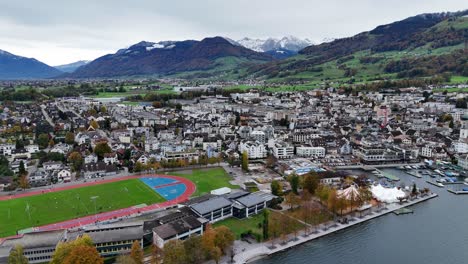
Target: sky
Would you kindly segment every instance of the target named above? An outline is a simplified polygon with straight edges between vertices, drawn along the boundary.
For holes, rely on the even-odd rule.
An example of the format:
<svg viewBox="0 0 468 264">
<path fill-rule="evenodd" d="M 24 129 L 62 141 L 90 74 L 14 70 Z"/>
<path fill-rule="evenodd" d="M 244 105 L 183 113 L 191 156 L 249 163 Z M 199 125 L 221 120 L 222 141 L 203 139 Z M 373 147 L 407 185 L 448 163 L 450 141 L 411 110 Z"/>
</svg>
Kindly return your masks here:
<svg viewBox="0 0 468 264">
<path fill-rule="evenodd" d="M 236 40 L 246 37 L 257 38 L 280 37 L 290 35 L 309 39 L 317 43 L 327 39 L 351 36 L 360 32 L 370 30 L 380 25 L 389 23 L 422 13 L 457 11 L 468 8 L 465 1 L 455 0 L 319 0 L 169 0 L 36 0 L 0 0 L 0 49 L 22 56 L 35 58 L 50 65 L 59 65 L 81 60 L 91 60 L 129 46 L 143 40 L 150 41 L 200 39 L 205 37 L 224 36 Z"/>
</svg>

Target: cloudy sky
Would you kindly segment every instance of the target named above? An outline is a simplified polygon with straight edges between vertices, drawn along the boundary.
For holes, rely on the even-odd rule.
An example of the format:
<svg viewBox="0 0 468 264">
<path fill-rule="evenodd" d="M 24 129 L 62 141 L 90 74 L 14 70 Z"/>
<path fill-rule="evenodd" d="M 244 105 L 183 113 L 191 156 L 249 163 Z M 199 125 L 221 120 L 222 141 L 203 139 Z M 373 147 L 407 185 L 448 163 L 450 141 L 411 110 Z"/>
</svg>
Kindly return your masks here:
<svg viewBox="0 0 468 264">
<path fill-rule="evenodd" d="M 390 1 L 380 0 L 281 0 L 155 0 L 77 0 L 73 1 L 53 0 L 0 0 L 0 48 L 18 55 L 36 58 L 51 65 L 55 65 L 73 62 L 79 60 L 90 60 L 143 40 L 151 41 L 170 40 L 201 39 L 207 36 L 226 36 L 236 40 L 245 37 L 259 38 L 276 37 L 292 35 L 318 42 L 326 38 L 336 38 L 350 36 L 360 32 L 373 29 L 377 25 L 388 23 L 421 13 L 434 12 L 455 11 L 468 8 L 466 1 L 456 0 L 394 0 Z"/>
</svg>

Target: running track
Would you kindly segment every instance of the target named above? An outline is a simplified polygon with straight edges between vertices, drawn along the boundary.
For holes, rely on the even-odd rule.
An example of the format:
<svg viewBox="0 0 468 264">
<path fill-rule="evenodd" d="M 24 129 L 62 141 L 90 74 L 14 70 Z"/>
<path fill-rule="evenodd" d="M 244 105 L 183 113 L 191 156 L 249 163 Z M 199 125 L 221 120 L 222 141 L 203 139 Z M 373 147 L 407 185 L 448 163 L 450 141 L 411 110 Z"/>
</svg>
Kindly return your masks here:
<svg viewBox="0 0 468 264">
<path fill-rule="evenodd" d="M 98 221 L 104 221 L 128 216 L 171 206 L 187 201 L 191 195 L 195 192 L 196 186 L 188 179 L 180 177 L 167 175 L 148 174 L 146 175 L 138 175 L 122 177 L 111 179 L 98 180 L 95 182 L 88 182 L 74 185 L 55 188 L 44 190 L 40 190 L 31 192 L 0 197 L 0 201 L 25 197 L 51 192 L 55 192 L 83 187 L 119 181 L 144 177 L 158 177 L 174 179 L 181 183 L 185 184 L 186 188 L 185 192 L 175 199 L 156 204 L 138 208 L 134 207 L 130 207 L 83 217 L 56 223 L 33 228 L 36 231 L 43 231 L 74 228 L 94 223 Z"/>
</svg>

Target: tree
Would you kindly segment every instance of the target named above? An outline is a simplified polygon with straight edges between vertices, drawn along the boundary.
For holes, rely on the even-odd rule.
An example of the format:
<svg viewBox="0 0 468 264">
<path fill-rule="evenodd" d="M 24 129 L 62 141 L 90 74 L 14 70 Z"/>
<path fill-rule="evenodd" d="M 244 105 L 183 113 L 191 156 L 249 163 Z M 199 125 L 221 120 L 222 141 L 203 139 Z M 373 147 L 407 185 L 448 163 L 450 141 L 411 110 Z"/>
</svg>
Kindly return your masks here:
<svg viewBox="0 0 468 264">
<path fill-rule="evenodd" d="M 204 253 L 202 247 L 200 246 L 202 242 L 202 237 L 200 236 L 193 236 L 184 241 L 184 246 L 186 254 L 186 263 L 190 263 L 197 264 L 202 263 L 204 260 Z"/>
<path fill-rule="evenodd" d="M 264 210 L 263 213 L 263 221 L 262 226 L 263 236 L 263 240 L 268 240 L 269 236 L 269 228 L 268 230 L 269 224 L 269 212 L 268 210 Z"/>
<path fill-rule="evenodd" d="M 249 160 L 248 154 L 245 150 L 242 154 L 242 170 L 246 172 L 247 170 L 248 172 Z"/>
<path fill-rule="evenodd" d="M 68 160 L 71 164 L 71 167 L 73 171 L 78 171 L 80 170 L 83 163 L 83 158 L 81 154 L 79 152 L 75 151 L 69 155 Z"/>
<path fill-rule="evenodd" d="M 300 198 L 292 192 L 285 196 L 286 202 L 289 206 L 291 210 L 294 206 L 296 206 L 300 204 Z"/>
<path fill-rule="evenodd" d="M 313 195 L 315 192 L 319 184 L 319 179 L 317 174 L 307 174 L 304 179 L 303 184 L 303 188 Z"/>
<path fill-rule="evenodd" d="M 338 203 L 338 199 L 336 190 L 335 189 L 331 189 L 328 195 L 327 205 L 329 210 L 333 212 L 334 213 L 336 213 Z"/>
<path fill-rule="evenodd" d="M 215 262 L 217 264 L 218 264 L 222 255 L 221 249 L 217 247 L 215 247 L 211 249 L 210 254 L 212 258 Z"/>
<path fill-rule="evenodd" d="M 214 230 L 211 226 L 212 225 L 207 225 L 205 229 L 205 231 L 202 237 L 201 245 L 205 253 L 206 258 L 210 258 L 211 256 L 211 251 L 215 246 L 215 240 L 216 234 Z"/>
<path fill-rule="evenodd" d="M 94 128 L 94 129 L 98 129 L 99 127 L 99 125 L 96 120 L 93 119 L 90 123 L 90 126 Z"/>
<path fill-rule="evenodd" d="M 79 237 L 75 240 L 70 241 L 66 242 L 59 242 L 53 255 L 50 264 L 60 264 L 64 263 L 67 256 L 71 254 L 71 252 L 75 247 L 80 246 L 86 246 L 94 248 L 94 246 L 92 240 L 89 235 L 86 234 L 80 237 Z"/>
<path fill-rule="evenodd" d="M 29 183 L 27 178 L 26 175 L 21 175 L 18 179 L 20 188 L 25 189 L 29 188 Z"/>
<path fill-rule="evenodd" d="M 72 248 L 70 252 L 65 258 L 63 263 L 66 264 L 103 264 L 104 262 L 103 260 L 94 246 L 84 245 L 79 245 L 77 246 Z"/>
<path fill-rule="evenodd" d="M 99 142 L 101 143 L 97 143 L 94 149 L 94 153 L 98 156 L 99 159 L 102 159 L 106 153 L 111 153 L 112 151 L 112 150 L 107 143 L 108 142 Z"/>
<path fill-rule="evenodd" d="M 298 190 L 300 182 L 299 176 L 295 174 L 292 174 L 288 179 L 290 183 L 292 191 L 297 195 L 298 194 Z"/>
<path fill-rule="evenodd" d="M 25 176 L 27 175 L 27 171 L 26 171 L 24 162 L 25 161 L 21 160 L 19 166 L 19 170 L 18 175 L 21 176 Z"/>
<path fill-rule="evenodd" d="M 159 101 L 154 101 L 152 104 L 153 107 L 156 108 L 161 108 L 162 106 L 161 102 Z"/>
<path fill-rule="evenodd" d="M 171 240 L 167 242 L 164 246 L 164 254 L 163 263 L 166 264 L 184 264 L 186 260 L 185 248 L 181 241 L 176 239 L 177 240 Z"/>
<path fill-rule="evenodd" d="M 153 244 L 151 246 L 151 264 L 159 264 L 162 262 L 163 258 L 163 250 Z M 198 243 L 197 247 L 198 246 L 200 248 Z"/>
<path fill-rule="evenodd" d="M 266 166 L 269 168 L 273 168 L 275 165 L 277 161 L 276 157 L 275 157 L 272 155 L 268 155 L 267 159 L 266 160 Z"/>
<path fill-rule="evenodd" d="M 228 227 L 224 226 L 220 226 L 215 229 L 215 245 L 220 249 L 223 254 L 225 254 L 228 252 L 227 249 L 232 246 L 235 239 L 235 237 L 231 230 Z"/>
<path fill-rule="evenodd" d="M 37 139 L 36 141 L 40 148 L 46 148 L 48 146 L 49 138 L 48 134 L 40 134 Z"/>
<path fill-rule="evenodd" d="M 280 182 L 276 180 L 273 180 L 271 183 L 271 191 L 273 195 L 277 196 L 281 196 L 282 194 L 282 187 Z"/>
<path fill-rule="evenodd" d="M 15 246 L 10 252 L 8 259 L 8 264 L 27 264 L 29 263 L 27 258 L 23 255 L 23 247 L 20 245 L 15 245 Z"/>
<path fill-rule="evenodd" d="M 73 132 L 67 132 L 65 136 L 65 143 L 70 144 L 74 144 L 75 141 L 74 140 L 75 136 Z"/>
<path fill-rule="evenodd" d="M 116 260 L 116 264 L 137 264 L 130 255 L 122 255 L 118 256 Z"/>
<path fill-rule="evenodd" d="M 107 113 L 107 108 L 105 106 L 101 106 L 100 108 L 100 112 L 103 113 Z"/>
<path fill-rule="evenodd" d="M 143 251 L 141 248 L 140 242 L 137 240 L 135 240 L 132 245 L 131 250 L 130 257 L 134 260 L 136 264 L 142 264 L 143 262 Z"/>
</svg>

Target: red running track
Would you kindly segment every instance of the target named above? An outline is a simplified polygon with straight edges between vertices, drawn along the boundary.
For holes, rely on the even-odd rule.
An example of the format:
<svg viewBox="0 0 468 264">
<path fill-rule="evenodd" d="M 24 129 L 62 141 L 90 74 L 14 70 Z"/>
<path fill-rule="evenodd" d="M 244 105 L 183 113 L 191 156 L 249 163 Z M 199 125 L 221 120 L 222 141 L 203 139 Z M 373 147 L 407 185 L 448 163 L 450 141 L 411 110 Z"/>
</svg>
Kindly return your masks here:
<svg viewBox="0 0 468 264">
<path fill-rule="evenodd" d="M 5 200 L 31 196 L 51 192 L 55 192 L 100 184 L 144 177 L 157 177 L 174 179 L 186 186 L 185 192 L 181 195 L 174 199 L 160 203 L 138 208 L 134 207 L 135 206 L 130 207 L 83 217 L 38 227 L 33 228 L 36 231 L 42 231 L 62 229 L 74 228 L 86 225 L 92 224 L 98 221 L 104 221 L 128 216 L 171 206 L 187 201 L 191 195 L 195 192 L 196 186 L 188 179 L 176 176 L 148 174 L 149 175 L 138 175 L 109 179 L 98 180 L 95 182 L 90 182 L 68 186 L 53 188 L 46 190 L 42 190 L 0 197 L 0 201 Z"/>
</svg>

